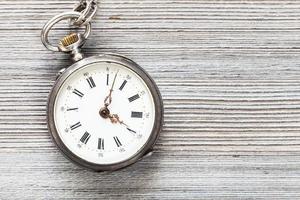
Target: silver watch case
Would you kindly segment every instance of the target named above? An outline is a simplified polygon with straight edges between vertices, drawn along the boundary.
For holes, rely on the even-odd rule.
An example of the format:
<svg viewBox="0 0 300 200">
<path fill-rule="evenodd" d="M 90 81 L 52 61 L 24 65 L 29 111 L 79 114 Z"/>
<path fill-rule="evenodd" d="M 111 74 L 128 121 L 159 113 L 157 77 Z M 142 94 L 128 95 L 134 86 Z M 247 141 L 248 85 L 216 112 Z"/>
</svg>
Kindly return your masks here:
<svg viewBox="0 0 300 200">
<path fill-rule="evenodd" d="M 158 87 L 148 73 L 144 70 L 137 64 L 133 61 L 125 57 L 119 55 L 113 54 L 106 54 L 102 55 L 89 57 L 75 63 L 63 71 L 60 72 L 60 75 L 57 79 L 52 89 L 48 99 L 47 116 L 48 128 L 53 140 L 62 153 L 69 159 L 76 164 L 95 171 L 112 171 L 120 169 L 130 165 L 136 162 L 143 157 L 148 154 L 152 152 L 152 149 L 156 142 L 162 129 L 163 123 L 163 103 Z M 71 74 L 80 69 L 90 64 L 96 63 L 101 62 L 116 63 L 128 68 L 132 70 L 140 76 L 144 81 L 147 85 L 153 97 L 154 102 L 155 106 L 155 120 L 152 132 L 147 142 L 142 149 L 129 159 L 122 162 L 108 165 L 101 165 L 89 162 L 79 157 L 70 151 L 65 145 L 60 138 L 55 125 L 54 116 L 54 106 L 57 95 L 61 87 L 64 82 Z"/>
</svg>

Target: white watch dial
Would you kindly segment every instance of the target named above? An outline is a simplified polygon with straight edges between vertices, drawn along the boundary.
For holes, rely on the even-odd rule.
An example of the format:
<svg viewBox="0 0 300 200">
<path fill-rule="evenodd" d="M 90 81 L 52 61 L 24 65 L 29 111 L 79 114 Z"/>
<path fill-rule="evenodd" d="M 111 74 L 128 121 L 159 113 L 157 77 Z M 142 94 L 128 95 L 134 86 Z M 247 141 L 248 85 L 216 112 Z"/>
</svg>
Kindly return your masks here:
<svg viewBox="0 0 300 200">
<path fill-rule="evenodd" d="M 74 72 L 65 80 L 57 94 L 54 106 L 54 120 L 56 129 L 61 140 L 68 149 L 74 154 L 84 160 L 93 163 L 103 165 L 108 165 L 126 161 L 142 150 L 150 137 L 153 129 L 155 118 L 155 107 L 153 98 L 151 93 L 143 79 L 130 69 L 120 64 L 104 62 L 99 62 L 85 66 Z M 110 114 L 107 118 L 100 115 L 100 110 L 105 108 L 105 101 Z M 111 89 L 111 104 L 108 97 Z"/>
</svg>

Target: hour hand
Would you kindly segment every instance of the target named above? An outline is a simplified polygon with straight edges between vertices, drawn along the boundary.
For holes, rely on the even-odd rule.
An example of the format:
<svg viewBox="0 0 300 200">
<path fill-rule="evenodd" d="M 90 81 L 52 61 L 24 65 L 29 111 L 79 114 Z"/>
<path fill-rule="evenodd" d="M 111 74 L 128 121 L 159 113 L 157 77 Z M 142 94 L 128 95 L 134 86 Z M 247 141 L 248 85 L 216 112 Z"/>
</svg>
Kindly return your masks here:
<svg viewBox="0 0 300 200">
<path fill-rule="evenodd" d="M 127 130 L 134 134 L 136 134 L 136 131 L 132 130 L 128 125 L 121 120 L 120 119 L 118 115 L 116 114 L 111 114 L 110 117 L 109 117 L 112 123 L 120 123 L 120 124 L 125 126 Z"/>
<path fill-rule="evenodd" d="M 110 114 L 109 117 L 112 123 L 119 123 L 126 126 L 127 127 L 128 127 L 127 123 L 126 125 L 122 120 L 121 121 L 118 115 L 116 114 Z"/>
</svg>

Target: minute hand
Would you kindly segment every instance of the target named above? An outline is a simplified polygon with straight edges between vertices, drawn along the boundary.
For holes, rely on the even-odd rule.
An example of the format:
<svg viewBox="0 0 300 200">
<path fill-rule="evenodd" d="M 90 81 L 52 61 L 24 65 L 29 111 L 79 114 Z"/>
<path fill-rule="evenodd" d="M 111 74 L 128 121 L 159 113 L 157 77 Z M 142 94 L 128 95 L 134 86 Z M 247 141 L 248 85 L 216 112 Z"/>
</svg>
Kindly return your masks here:
<svg viewBox="0 0 300 200">
<path fill-rule="evenodd" d="M 119 72 L 119 70 L 118 70 L 114 77 L 113 83 L 111 88 L 109 92 L 109 95 L 105 98 L 104 102 L 106 108 L 107 107 L 112 103 L 112 94 L 114 87 L 117 76 Z"/>
</svg>

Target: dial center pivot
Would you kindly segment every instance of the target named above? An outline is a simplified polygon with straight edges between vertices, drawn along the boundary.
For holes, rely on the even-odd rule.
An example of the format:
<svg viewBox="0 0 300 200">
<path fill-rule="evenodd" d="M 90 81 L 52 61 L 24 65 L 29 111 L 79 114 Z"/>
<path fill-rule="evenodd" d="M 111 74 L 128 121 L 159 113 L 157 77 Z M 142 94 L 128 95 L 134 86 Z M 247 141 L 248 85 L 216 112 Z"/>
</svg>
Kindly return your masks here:
<svg viewBox="0 0 300 200">
<path fill-rule="evenodd" d="M 102 118 L 106 119 L 110 117 L 110 112 L 108 108 L 106 107 L 104 107 L 100 109 L 99 113 Z"/>
</svg>

